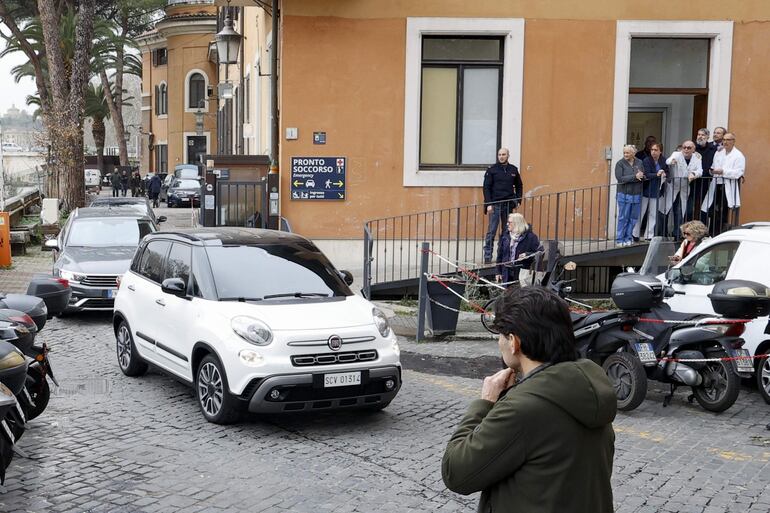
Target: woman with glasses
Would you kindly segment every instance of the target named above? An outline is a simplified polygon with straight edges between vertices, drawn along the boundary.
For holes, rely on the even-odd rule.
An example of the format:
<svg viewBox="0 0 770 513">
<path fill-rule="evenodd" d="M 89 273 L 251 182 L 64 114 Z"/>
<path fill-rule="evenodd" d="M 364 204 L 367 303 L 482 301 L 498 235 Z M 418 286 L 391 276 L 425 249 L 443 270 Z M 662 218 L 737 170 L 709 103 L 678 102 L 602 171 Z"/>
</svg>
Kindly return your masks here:
<svg viewBox="0 0 770 513">
<path fill-rule="evenodd" d="M 642 161 L 635 157 L 636 149 L 632 144 L 623 147 L 623 158 L 616 163 L 615 172 L 617 183 L 617 222 L 616 245 L 621 246 L 627 246 L 633 244 L 633 229 L 639 217 L 642 192 L 643 188 L 642 183 L 645 178 Z"/>
<path fill-rule="evenodd" d="M 534 254 L 540 250 L 540 242 L 537 236 L 532 231 L 530 226 L 522 214 L 514 213 L 508 216 L 507 224 L 498 246 L 497 263 L 497 273 L 496 278 L 498 282 L 509 283 L 520 279 L 521 269 L 529 270 L 534 261 Z"/>
<path fill-rule="evenodd" d="M 704 223 L 700 221 L 690 221 L 681 225 L 680 228 L 684 239 L 678 250 L 670 259 L 672 263 L 678 263 L 689 255 L 704 239 L 708 233 L 708 230 Z"/>
</svg>

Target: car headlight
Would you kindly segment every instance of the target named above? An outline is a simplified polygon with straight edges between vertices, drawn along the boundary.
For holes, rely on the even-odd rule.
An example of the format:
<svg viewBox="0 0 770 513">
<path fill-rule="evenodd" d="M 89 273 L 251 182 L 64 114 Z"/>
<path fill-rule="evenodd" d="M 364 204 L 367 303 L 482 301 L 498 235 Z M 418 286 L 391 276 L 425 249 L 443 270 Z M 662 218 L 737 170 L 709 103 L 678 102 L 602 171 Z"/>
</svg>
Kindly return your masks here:
<svg viewBox="0 0 770 513">
<path fill-rule="evenodd" d="M 71 282 L 75 282 L 77 283 L 82 281 L 85 279 L 85 275 L 83 274 L 65 270 L 60 270 L 59 273 L 60 277 L 65 279 Z"/>
<path fill-rule="evenodd" d="M 269 327 L 261 321 L 252 317 L 246 316 L 236 316 L 231 321 L 231 326 L 234 332 L 248 342 L 256 345 L 263 346 L 269 345 L 272 341 L 272 333 Z"/>
<path fill-rule="evenodd" d="M 18 351 L 12 351 L 0 359 L 0 370 L 3 370 L 20 366 L 24 364 L 25 360 L 24 356 Z"/>
<path fill-rule="evenodd" d="M 376 326 L 382 337 L 387 337 L 391 334 L 391 330 L 389 324 L 385 315 L 382 311 L 377 308 L 373 308 L 372 313 L 374 322 Z"/>
</svg>

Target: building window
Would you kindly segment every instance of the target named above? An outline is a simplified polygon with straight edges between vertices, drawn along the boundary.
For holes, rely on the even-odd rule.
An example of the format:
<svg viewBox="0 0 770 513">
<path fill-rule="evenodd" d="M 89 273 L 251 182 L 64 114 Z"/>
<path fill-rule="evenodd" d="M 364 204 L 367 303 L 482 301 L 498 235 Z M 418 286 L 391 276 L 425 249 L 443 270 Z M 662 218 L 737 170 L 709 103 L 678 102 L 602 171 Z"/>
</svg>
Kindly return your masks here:
<svg viewBox="0 0 770 513">
<path fill-rule="evenodd" d="M 167 65 L 168 59 L 168 52 L 167 48 L 159 48 L 152 51 L 152 60 L 153 66 L 160 66 Z"/>
<path fill-rule="evenodd" d="M 167 115 L 168 111 L 168 88 L 167 83 L 163 82 L 155 87 L 155 111 L 156 115 Z"/>
<path fill-rule="evenodd" d="M 433 165 L 448 166 L 484 166 L 493 161 L 500 139 L 501 92 L 504 48 L 504 39 L 495 37 L 458 37 L 424 36 L 422 43 L 422 72 L 420 138 L 420 167 L 425 168 Z"/>
<path fill-rule="evenodd" d="M 490 18 L 411 17 L 407 19 L 405 73 L 403 186 L 478 187 L 483 179 L 484 169 L 495 161 L 497 147 L 509 148 L 511 163 L 520 165 L 525 20 L 518 18 Z"/>
<path fill-rule="evenodd" d="M 203 107 L 205 99 L 206 83 L 204 76 L 200 73 L 196 73 L 190 74 L 189 81 L 188 109 L 196 109 L 200 107 Z"/>
<path fill-rule="evenodd" d="M 155 144 L 155 169 L 157 173 L 168 173 L 168 148 L 167 144 Z"/>
</svg>

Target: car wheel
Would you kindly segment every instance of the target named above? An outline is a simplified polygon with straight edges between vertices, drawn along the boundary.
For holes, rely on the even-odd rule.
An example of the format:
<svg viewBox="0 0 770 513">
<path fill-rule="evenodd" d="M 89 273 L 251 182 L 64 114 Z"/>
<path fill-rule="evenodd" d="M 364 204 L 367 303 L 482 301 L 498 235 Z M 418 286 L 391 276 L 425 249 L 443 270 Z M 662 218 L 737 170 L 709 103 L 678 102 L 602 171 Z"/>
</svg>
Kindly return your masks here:
<svg viewBox="0 0 770 513">
<path fill-rule="evenodd" d="M 209 354 L 202 359 L 196 373 L 195 386 L 196 395 L 202 414 L 207 421 L 217 424 L 230 424 L 237 421 L 240 413 L 234 399 L 228 391 L 227 379 L 223 366 L 215 356 Z"/>
<path fill-rule="evenodd" d="M 636 356 L 628 353 L 614 353 L 606 359 L 602 365 L 616 393 L 618 410 L 627 411 L 635 409 L 644 401 L 647 391 L 647 377 L 643 366 Z"/>
<path fill-rule="evenodd" d="M 147 372 L 148 365 L 142 360 L 137 351 L 128 324 L 122 320 L 116 334 L 116 350 L 119 367 L 124 374 L 128 376 L 140 376 Z"/>
<path fill-rule="evenodd" d="M 770 404 L 770 357 L 759 359 L 759 362 L 756 373 L 758 389 L 759 393 L 768 404 Z M 770 348 L 766 349 L 764 354 L 770 355 Z"/>
</svg>

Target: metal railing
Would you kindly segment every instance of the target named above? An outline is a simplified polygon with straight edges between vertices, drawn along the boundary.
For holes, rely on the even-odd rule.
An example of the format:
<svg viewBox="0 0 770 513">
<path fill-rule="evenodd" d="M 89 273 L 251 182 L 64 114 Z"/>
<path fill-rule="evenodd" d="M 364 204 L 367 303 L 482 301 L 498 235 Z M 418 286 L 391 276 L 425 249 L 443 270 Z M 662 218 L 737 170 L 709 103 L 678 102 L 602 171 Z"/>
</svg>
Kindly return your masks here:
<svg viewBox="0 0 770 513">
<path fill-rule="evenodd" d="M 740 180 L 723 179 L 725 185 L 712 184 L 712 178 L 701 178 L 691 183 L 685 178 L 666 180 L 657 195 L 642 202 L 642 183 L 632 184 L 633 194 L 631 210 L 645 208 L 644 216 L 638 216 L 636 222 L 626 221 L 622 204 L 618 203 L 618 191 L 630 189 L 621 184 L 600 185 L 527 197 L 512 211 L 522 213 L 540 240 L 558 240 L 562 256 L 569 256 L 600 252 L 622 247 L 619 231 L 627 230 L 626 240 L 644 240 L 648 236 L 664 236 L 680 239 L 679 226 L 687 220 L 702 220 L 709 228 L 712 236 L 739 224 L 739 208 L 734 208 L 739 197 Z M 472 204 L 455 207 L 382 218 L 367 221 L 364 226 L 364 293 L 369 298 L 372 285 L 403 282 L 417 279 L 419 275 L 422 241 L 429 242 L 431 249 L 458 265 L 475 269 L 494 265 L 497 255 L 496 247 L 490 264 L 484 264 L 483 244 L 488 227 L 487 204 Z M 442 260 L 430 259 L 428 271 L 432 274 L 450 273 L 456 270 Z M 704 213 L 701 207 L 712 195 L 714 199 Z M 506 224 L 503 218 L 495 235 L 495 241 Z M 647 224 L 652 222 L 656 225 L 650 233 L 646 232 Z M 511 202 L 494 202 L 493 206 L 504 206 Z M 709 193 L 710 188 L 722 195 Z M 650 208 L 655 214 L 648 216 Z M 729 199 L 725 191 L 732 193 Z"/>
</svg>

